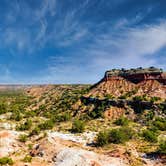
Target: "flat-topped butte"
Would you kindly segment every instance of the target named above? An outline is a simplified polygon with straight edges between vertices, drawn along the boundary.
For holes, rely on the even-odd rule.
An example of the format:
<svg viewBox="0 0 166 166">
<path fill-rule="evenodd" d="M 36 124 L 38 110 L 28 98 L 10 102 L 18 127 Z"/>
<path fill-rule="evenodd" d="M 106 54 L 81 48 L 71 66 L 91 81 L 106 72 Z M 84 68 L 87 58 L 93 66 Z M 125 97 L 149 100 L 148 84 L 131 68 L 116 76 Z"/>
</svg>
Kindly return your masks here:
<svg viewBox="0 0 166 166">
<path fill-rule="evenodd" d="M 105 72 L 104 80 L 108 81 L 109 80 L 118 80 L 123 79 L 123 78 L 128 80 L 134 83 L 138 83 L 145 80 L 155 80 L 165 85 L 166 85 L 166 72 L 163 71 L 163 69 L 161 69 L 153 67 L 146 68 L 138 67 L 140 68 L 125 70 L 127 69 L 113 69 Z"/>
<path fill-rule="evenodd" d="M 106 77 L 117 76 L 126 76 L 140 74 L 162 74 L 163 72 L 163 70 L 158 68 L 153 67 L 145 68 L 140 67 L 140 68 L 125 70 L 127 69 L 114 69 L 107 71 L 106 71 L 105 75 Z"/>
</svg>

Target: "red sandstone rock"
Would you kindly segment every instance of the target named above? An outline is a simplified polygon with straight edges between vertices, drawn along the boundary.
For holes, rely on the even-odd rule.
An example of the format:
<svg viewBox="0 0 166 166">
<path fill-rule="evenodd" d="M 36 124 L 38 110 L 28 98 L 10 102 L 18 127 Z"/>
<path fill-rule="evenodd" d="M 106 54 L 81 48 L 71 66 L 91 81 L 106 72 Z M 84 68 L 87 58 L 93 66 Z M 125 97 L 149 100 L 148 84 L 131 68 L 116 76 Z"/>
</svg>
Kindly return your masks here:
<svg viewBox="0 0 166 166">
<path fill-rule="evenodd" d="M 148 72 L 143 73 L 142 70 L 145 71 L 142 68 L 141 72 L 131 72 L 130 74 L 130 70 L 126 70 L 126 73 L 124 74 L 119 70 L 114 72 L 110 71 L 106 72 L 104 78 L 92 87 L 90 92 L 85 96 L 87 97 L 91 96 L 96 97 L 103 98 L 108 94 L 113 96 L 117 98 L 118 97 L 124 95 L 129 92 L 133 91 L 137 92 L 133 95 L 143 95 L 160 97 L 161 98 L 166 99 L 166 73 L 158 69 L 159 72 Z"/>
</svg>

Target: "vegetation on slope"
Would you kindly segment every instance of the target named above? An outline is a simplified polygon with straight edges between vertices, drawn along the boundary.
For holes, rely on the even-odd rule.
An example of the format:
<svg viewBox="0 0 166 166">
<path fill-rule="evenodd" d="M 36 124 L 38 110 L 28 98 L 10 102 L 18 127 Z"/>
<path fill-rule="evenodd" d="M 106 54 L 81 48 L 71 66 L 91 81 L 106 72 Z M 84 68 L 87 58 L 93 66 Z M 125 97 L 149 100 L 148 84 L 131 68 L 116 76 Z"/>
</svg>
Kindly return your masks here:
<svg viewBox="0 0 166 166">
<path fill-rule="evenodd" d="M 117 145 L 118 144 L 126 148 L 127 144 L 134 142 L 134 145 L 138 151 L 146 145 L 151 147 L 148 151 L 165 154 L 165 141 L 160 138 L 165 135 L 166 125 L 166 120 L 160 116 L 165 114 L 166 107 L 160 102 L 160 98 L 154 97 L 149 98 L 145 95 L 132 97 L 135 92 L 125 95 L 131 98 L 135 103 L 135 107 L 127 107 L 120 103 L 119 107 L 124 107 L 125 111 L 125 114 L 117 119 L 108 119 L 104 116 L 104 112 L 112 107 L 110 100 L 116 101 L 117 99 L 108 94 L 106 100 L 96 100 L 95 98 L 91 97 L 86 100 L 82 97 L 89 91 L 89 85 L 56 85 L 48 88 L 42 92 L 36 93 L 37 90 L 32 88 L 27 90 L 26 93 L 22 91 L 9 91 L 0 93 L 0 114 L 7 115 L 6 121 L 11 122 L 16 124 L 16 130 L 26 133 L 21 133 L 18 139 L 23 145 L 34 137 L 43 134 L 42 138 L 44 137 L 47 130 L 63 130 L 74 133 L 81 133 L 85 131 L 94 131 L 98 133 L 96 138 L 93 143 L 98 146 L 107 147 L 111 144 Z M 158 109 L 154 108 L 145 109 L 141 105 L 137 105 L 138 103 L 147 101 L 153 104 L 158 104 Z M 129 116 L 131 110 L 134 110 L 134 117 Z M 32 160 L 25 157 L 24 161 Z M 36 92 L 32 95 L 31 91 Z"/>
</svg>

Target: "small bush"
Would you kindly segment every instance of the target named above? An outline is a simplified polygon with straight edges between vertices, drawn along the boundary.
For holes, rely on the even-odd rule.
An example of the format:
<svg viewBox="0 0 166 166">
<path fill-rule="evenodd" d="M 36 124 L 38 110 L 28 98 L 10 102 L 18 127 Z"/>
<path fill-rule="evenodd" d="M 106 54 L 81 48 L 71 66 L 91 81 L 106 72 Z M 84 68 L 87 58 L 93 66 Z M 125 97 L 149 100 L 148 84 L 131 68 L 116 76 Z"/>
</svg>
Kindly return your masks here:
<svg viewBox="0 0 166 166">
<path fill-rule="evenodd" d="M 70 113 L 63 113 L 65 114 L 61 115 L 61 121 L 68 121 L 72 118 L 71 117 Z"/>
<path fill-rule="evenodd" d="M 38 129 L 39 128 L 42 130 L 48 130 L 53 128 L 54 126 L 54 122 L 52 120 L 49 120 L 45 121 L 45 122 L 38 125 Z"/>
<path fill-rule="evenodd" d="M 8 165 L 6 164 L 10 165 L 13 165 L 14 163 L 12 159 L 8 157 L 4 157 L 0 158 L 0 165 Z"/>
<path fill-rule="evenodd" d="M 157 127 L 153 125 L 150 125 L 148 128 L 149 130 L 157 134 L 158 132 L 159 134 L 159 131 Z"/>
<path fill-rule="evenodd" d="M 165 131 L 166 129 L 166 120 L 162 118 L 157 118 L 159 119 L 156 119 L 153 123 L 154 126 L 158 128 L 158 130 L 160 130 Z"/>
<path fill-rule="evenodd" d="M 0 114 L 3 114 L 7 112 L 7 105 L 3 103 L 0 103 Z"/>
<path fill-rule="evenodd" d="M 40 132 L 40 128 L 39 127 L 35 127 L 30 133 L 29 136 L 38 135 Z"/>
<path fill-rule="evenodd" d="M 32 121 L 30 120 L 28 120 L 22 124 L 18 125 L 16 128 L 16 130 L 24 131 L 25 130 L 29 130 L 30 129 L 32 125 Z"/>
<path fill-rule="evenodd" d="M 33 117 L 37 115 L 37 113 L 36 112 L 31 110 L 32 111 L 29 111 L 25 112 L 25 113 L 24 117 L 27 118 Z"/>
<path fill-rule="evenodd" d="M 154 111 L 150 110 L 152 111 L 147 111 L 149 112 L 145 115 L 146 121 L 154 120 L 153 119 L 155 115 Z"/>
<path fill-rule="evenodd" d="M 158 101 L 162 99 L 159 97 L 154 97 L 156 96 L 152 97 L 151 96 L 150 102 L 152 102 L 153 103 Z"/>
<path fill-rule="evenodd" d="M 131 139 L 134 133 L 133 130 L 129 129 L 131 128 L 126 127 L 122 127 L 118 129 L 113 129 L 109 131 L 102 131 L 98 133 L 97 138 L 97 145 L 100 146 L 107 145 L 109 143 L 116 143 L 114 144 L 124 143 L 130 139 Z"/>
<path fill-rule="evenodd" d="M 142 96 L 134 96 L 133 99 L 135 101 L 143 101 L 144 100 Z"/>
<path fill-rule="evenodd" d="M 104 104 L 100 106 L 98 106 L 92 111 L 88 113 L 89 116 L 94 119 L 99 118 L 103 118 L 103 112 L 105 111 L 105 107 Z"/>
<path fill-rule="evenodd" d="M 123 95 L 119 96 L 119 99 L 126 99 L 128 97 L 126 95 Z"/>
<path fill-rule="evenodd" d="M 88 114 L 84 114 L 80 116 L 80 120 L 87 121 L 91 120 L 91 118 Z"/>
<path fill-rule="evenodd" d="M 110 94 L 106 94 L 105 97 L 107 99 L 115 99 L 113 98 L 115 97 Z"/>
<path fill-rule="evenodd" d="M 151 142 L 157 142 L 157 134 L 151 130 L 146 129 L 146 131 L 145 129 L 142 133 L 142 138 L 143 136 L 145 140 Z"/>
<path fill-rule="evenodd" d="M 28 144 L 28 149 L 31 150 L 33 149 L 33 145 L 32 144 Z"/>
<path fill-rule="evenodd" d="M 10 118 L 11 120 L 20 121 L 22 119 L 22 115 L 17 111 L 18 112 L 13 112 L 11 117 Z"/>
<path fill-rule="evenodd" d="M 76 133 L 82 133 L 85 129 L 85 125 L 84 121 L 82 121 L 77 119 L 73 122 L 72 127 L 72 131 Z"/>
<path fill-rule="evenodd" d="M 129 120 L 125 117 L 122 117 L 118 119 L 114 122 L 116 125 L 124 126 L 127 126 L 129 124 Z"/>
<path fill-rule="evenodd" d="M 71 118 L 71 114 L 69 113 L 65 113 L 61 115 L 57 115 L 54 117 L 52 117 L 52 120 L 55 122 L 62 122 L 69 121 Z"/>
<path fill-rule="evenodd" d="M 109 142 L 112 143 L 118 144 L 120 143 L 124 143 L 131 139 L 133 135 L 133 130 L 129 129 L 131 128 L 126 127 L 122 127 L 118 129 L 114 129 L 110 131 L 109 138 Z"/>
<path fill-rule="evenodd" d="M 166 154 L 166 139 L 165 141 L 161 141 L 159 145 L 158 152 L 164 154 Z"/>
<path fill-rule="evenodd" d="M 98 147 L 99 146 L 103 146 L 109 143 L 109 132 L 107 131 L 103 131 L 99 132 L 97 136 L 97 141 L 96 139 L 97 142 Z"/>
<path fill-rule="evenodd" d="M 23 160 L 25 162 L 31 162 L 32 160 L 32 156 L 28 155 L 26 155 Z"/>
<path fill-rule="evenodd" d="M 26 142 L 27 140 L 27 135 L 23 134 L 19 135 L 19 141 L 22 142 Z"/>
</svg>

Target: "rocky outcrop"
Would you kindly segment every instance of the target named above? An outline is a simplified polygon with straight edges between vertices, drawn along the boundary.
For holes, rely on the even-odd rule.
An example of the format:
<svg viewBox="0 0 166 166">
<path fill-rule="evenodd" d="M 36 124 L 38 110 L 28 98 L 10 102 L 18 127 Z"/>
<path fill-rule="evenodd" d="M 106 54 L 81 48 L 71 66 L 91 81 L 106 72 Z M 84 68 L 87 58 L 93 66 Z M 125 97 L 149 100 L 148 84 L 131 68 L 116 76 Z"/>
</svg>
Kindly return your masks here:
<svg viewBox="0 0 166 166">
<path fill-rule="evenodd" d="M 123 108 L 116 107 L 112 107 L 107 109 L 106 109 L 104 113 L 104 117 L 108 119 L 116 119 L 124 115 L 125 113 L 125 109 Z"/>
<path fill-rule="evenodd" d="M 107 71 L 106 72 L 104 78 L 102 79 L 106 81 L 113 80 L 120 80 L 124 78 L 125 79 L 131 82 L 135 83 L 139 83 L 146 80 L 155 80 L 165 85 L 166 85 L 166 73 L 161 69 L 156 68 L 152 67 L 148 68 L 140 68 L 127 70 L 123 69 L 120 70 L 116 69 L 111 70 Z"/>
<path fill-rule="evenodd" d="M 118 70 L 114 69 L 106 72 L 103 79 L 93 86 L 92 85 L 90 92 L 85 96 L 91 96 L 96 97 L 103 98 L 108 95 L 110 95 L 116 98 L 126 94 L 127 93 L 131 93 L 133 97 L 134 96 L 139 96 L 146 95 L 150 97 L 154 97 L 154 96 L 166 99 L 166 73 L 161 70 L 163 69 L 150 68 L 144 69 L 140 68 L 138 69 L 122 70 Z"/>
<path fill-rule="evenodd" d="M 104 116 L 109 119 L 115 119 L 125 114 L 129 117 L 134 117 L 133 111 L 137 113 L 143 110 L 155 110 L 157 114 L 163 116 L 163 110 L 160 109 L 161 105 L 165 108 L 166 92 L 166 76 L 165 72 L 161 69 L 155 68 L 153 67 L 145 69 L 141 68 L 126 70 L 123 69 L 121 70 L 114 69 L 106 72 L 103 79 L 102 79 L 96 84 L 92 86 L 89 92 L 81 98 L 82 103 L 84 103 L 87 109 L 84 110 L 89 110 L 88 107 L 90 105 L 94 105 L 95 108 L 100 106 L 104 104 L 105 105 L 104 112 Z"/>
<path fill-rule="evenodd" d="M 66 148 L 64 149 L 58 153 L 56 157 L 56 161 L 55 166 L 90 166 L 114 166 L 112 165 L 121 166 L 127 166 L 123 159 L 117 157 L 112 157 L 104 155 L 100 155 L 93 152 L 88 151 L 84 150 L 82 150 L 74 148 Z"/>
</svg>

